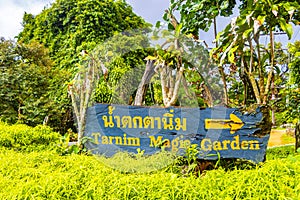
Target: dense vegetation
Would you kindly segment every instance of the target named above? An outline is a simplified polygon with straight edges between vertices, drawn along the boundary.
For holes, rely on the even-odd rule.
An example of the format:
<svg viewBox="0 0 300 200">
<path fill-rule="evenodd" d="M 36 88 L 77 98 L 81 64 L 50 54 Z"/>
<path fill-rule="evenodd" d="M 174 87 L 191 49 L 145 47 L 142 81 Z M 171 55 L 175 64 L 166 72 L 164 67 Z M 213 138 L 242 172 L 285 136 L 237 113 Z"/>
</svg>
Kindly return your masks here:
<svg viewBox="0 0 300 200">
<path fill-rule="evenodd" d="M 66 93 L 62 89 L 67 76 L 71 76 L 69 72 L 55 69 L 53 60 L 50 57 L 48 51 L 43 45 L 36 42 L 33 42 L 29 44 L 18 43 L 1 38 L 0 43 L 0 65 L 1 69 L 0 86 L 0 103 L 0 118 L 5 121 L 11 123 L 24 123 L 33 126 L 44 123 L 54 124 L 58 127 L 65 127 L 70 117 L 70 111 L 68 112 L 69 107 Z"/>
<path fill-rule="evenodd" d="M 84 51 L 91 53 L 95 47 L 114 35 L 126 30 L 139 29 L 150 27 L 142 18 L 133 13 L 132 9 L 125 1 L 97 0 L 88 1 L 86 0 L 75 1 L 63 0 L 57 0 L 39 14 L 35 16 L 29 13 L 25 13 L 23 17 L 23 29 L 17 37 L 19 42 L 12 41 L 8 41 L 1 37 L 0 44 L 0 68 L 1 72 L 0 83 L 0 118 L 4 121 L 11 123 L 24 123 L 33 126 L 44 123 L 49 125 L 59 132 L 65 133 L 69 127 L 74 129 L 73 111 L 68 94 L 68 86 L 80 67 L 84 59 L 80 53 Z M 131 65 L 143 62 L 145 56 L 144 52 L 137 52 L 134 59 L 131 54 L 129 60 L 123 57 L 114 62 L 113 66 L 107 66 L 112 73 L 108 81 L 100 81 L 98 91 L 108 91 L 104 95 L 97 93 L 96 96 L 98 102 L 109 101 L 111 90 L 107 85 L 116 85 L 117 78 L 126 72 Z"/>
<path fill-rule="evenodd" d="M 109 0 L 104 0 L 100 1 L 96 0 L 78 0 L 56 0 L 49 8 L 45 9 L 39 14 L 36 17 L 31 14 L 25 13 L 23 19 L 23 26 L 24 28 L 18 36 L 18 41 L 28 43 L 35 41 L 42 43 L 49 49 L 50 55 L 54 60 L 58 68 L 74 68 L 75 63 L 79 62 L 79 53 L 83 50 L 91 50 L 106 39 L 111 37 L 116 33 L 128 30 L 137 29 L 141 29 L 146 27 L 145 21 L 140 17 L 133 13 L 132 8 L 124 1 L 119 0 L 115 1 Z"/>
<path fill-rule="evenodd" d="M 182 25 L 181 33 L 189 35 L 197 40 L 202 35 L 199 35 L 199 30 L 207 31 L 212 25 L 215 35 L 215 47 L 210 52 L 213 59 L 217 64 L 223 85 L 223 94 L 222 103 L 231 106 L 247 106 L 255 104 L 266 105 L 270 106 L 272 113 L 272 123 L 276 125 L 275 112 L 289 109 L 290 115 L 286 113 L 278 117 L 280 123 L 299 119 L 299 104 L 295 103 L 295 100 L 299 102 L 299 86 L 295 81 L 289 81 L 289 77 L 293 77 L 292 80 L 299 78 L 299 67 L 295 67 L 295 64 L 299 58 L 299 49 L 296 42 L 289 45 L 290 61 L 281 44 L 277 43 L 274 35 L 280 31 L 280 34 L 285 33 L 290 40 L 293 35 L 293 26 L 299 26 L 299 12 L 300 6 L 299 1 L 258 0 L 260 1 L 246 0 L 242 1 L 228 0 L 222 0 L 212 1 L 210 0 L 200 1 L 185 0 L 181 1 L 171 0 L 170 6 L 163 18 L 168 21 L 168 28 L 172 30 L 176 29 L 177 25 Z M 237 5 L 239 10 L 239 16 L 231 19 L 231 21 L 224 30 L 218 32 L 217 27 L 217 17 L 222 16 L 226 17 L 232 14 L 235 5 Z M 261 44 L 261 37 L 268 35 L 270 44 Z M 286 103 L 290 98 L 291 102 L 286 108 Z M 179 12 L 181 16 L 176 20 Z"/>
<path fill-rule="evenodd" d="M 62 157 L 52 152 L 30 153 L 23 154 L 7 150 L 2 150 L 0 156 L 1 161 L 0 168 L 1 185 L 0 194 L 3 199 L 30 199 L 34 198 L 51 199 L 71 199 L 75 198 L 84 199 L 193 199 L 258 199 L 262 197 L 269 199 L 299 199 L 300 157 L 298 156 L 268 161 L 263 166 L 248 170 L 238 170 L 226 171 L 222 169 L 207 171 L 202 177 L 198 178 L 191 176 L 186 177 L 167 171 L 160 171 L 149 174 L 126 174 L 109 168 L 105 166 L 94 157 L 90 157 L 81 155 L 73 155 Z"/>
<path fill-rule="evenodd" d="M 0 159 L 0 199 L 261 199 L 300 199 L 300 156 L 292 146 L 268 149 L 265 163 L 256 164 L 238 159 L 218 160 L 212 162 L 200 161 L 196 156 L 197 152 L 186 150 L 186 155 L 181 157 L 164 152 L 146 157 L 139 148 L 136 155 L 120 153 L 112 158 L 92 156 L 82 145 L 87 138 L 83 137 L 79 144 L 69 146 L 70 137 L 74 138 L 71 128 L 74 128 L 70 95 L 76 93 L 73 103 L 84 113 L 90 101 L 105 103 L 136 104 L 136 93 L 141 92 L 138 104 L 166 106 L 175 105 L 212 106 L 219 103 L 228 106 L 245 106 L 251 108 L 252 104 L 266 105 L 271 108 L 274 123 L 275 111 L 279 125 L 288 122 L 299 123 L 299 63 L 300 41 L 288 45 L 288 52 L 284 51 L 281 44 L 275 42 L 273 36 L 275 31 L 284 31 L 290 39 L 293 34 L 292 24 L 299 26 L 299 1 L 249 0 L 240 1 L 240 16 L 217 36 L 216 25 L 217 16 L 229 16 L 237 2 L 233 0 L 177 1 L 173 0 L 163 19 L 168 22 L 168 30 L 162 29 L 158 21 L 151 39 L 166 40 L 164 44 L 149 48 L 150 38 L 145 34 L 150 32 L 149 25 L 140 17 L 133 13 L 132 9 L 124 0 L 57 0 L 36 16 L 25 12 L 23 19 L 23 29 L 17 37 L 18 42 L 0 39 Z M 216 47 L 210 52 L 202 45 L 199 30 L 208 30 L 213 23 L 215 27 Z M 88 87 L 93 85 L 86 79 L 79 79 L 91 69 L 97 69 L 95 90 L 89 94 Z M 259 43 L 260 34 L 270 35 L 270 44 L 264 46 Z M 173 13 L 179 13 L 181 18 L 177 21 Z M 80 102 L 82 96 L 88 96 L 85 103 Z M 222 82 L 223 91 L 219 93 L 218 85 Z M 140 86 L 142 78 L 149 79 Z M 209 164 L 202 168 L 201 163 Z M 270 130 L 270 124 L 264 124 Z M 183 100 L 177 99 L 181 94 Z"/>
<path fill-rule="evenodd" d="M 49 125 L 64 134 L 69 128 L 74 128 L 73 111 L 67 89 L 73 84 L 72 79 L 79 70 L 87 68 L 94 58 L 98 64 L 102 63 L 108 71 L 107 76 L 100 76 L 92 98 L 92 102 L 134 104 L 137 90 L 137 86 L 144 72 L 146 63 L 145 58 L 153 61 L 150 67 L 152 71 L 151 82 L 146 86 L 139 104 L 164 106 L 175 105 L 199 106 L 203 107 L 218 104 L 234 107 L 261 104 L 269 106 L 272 111 L 272 123 L 278 125 L 288 122 L 296 124 L 299 117 L 299 41 L 288 45 L 288 52 L 273 38 L 267 46 L 260 44 L 260 34 L 272 36 L 274 32 L 283 31 L 290 39 L 293 34 L 292 24 L 299 26 L 299 3 L 295 1 L 262 0 L 253 5 L 253 1 L 241 1 L 239 6 L 240 16 L 217 35 L 216 28 L 216 47 L 210 52 L 211 58 L 209 58 L 208 51 L 201 43 L 200 30 L 206 30 L 216 24 L 217 16 L 229 17 L 236 2 L 224 0 L 196 2 L 188 0 L 182 1 L 172 1 L 164 17 L 168 24 L 168 31 L 162 30 L 158 22 L 153 36 L 166 41 L 165 45 L 157 45 L 151 49 L 147 49 L 150 40 L 145 33 L 149 32 L 149 24 L 133 13 L 132 9 L 125 1 L 99 0 L 85 0 L 75 1 L 57 0 L 36 16 L 25 12 L 23 19 L 23 29 L 17 37 L 19 42 L 10 41 L 0 38 L 0 68 L 1 72 L 0 85 L 0 119 L 10 123 L 23 123 L 33 126 L 44 123 Z M 118 33 L 129 30 L 141 29 L 141 34 L 135 34 L 140 31 L 126 32 L 124 36 Z M 177 12 L 181 15 L 179 20 L 172 14 Z M 82 56 L 80 52 L 87 52 L 87 56 Z M 168 77 L 163 82 L 160 77 Z"/>
<path fill-rule="evenodd" d="M 48 149 L 55 144 L 57 144 L 60 140 L 61 135 L 59 133 L 55 132 L 49 127 L 40 125 L 33 128 L 23 124 L 17 124 L 10 126 L 0 121 L 0 146 L 8 149 L 12 149 L 16 151 L 46 149 Z"/>
<path fill-rule="evenodd" d="M 131 173 L 120 171 L 105 165 L 99 157 L 86 155 L 70 154 L 62 156 L 58 150 L 61 144 L 57 139 L 57 133 L 53 133 L 49 128 L 42 126 L 32 128 L 22 125 L 9 126 L 1 122 L 0 142 L 0 195 L 2 199 L 129 199 L 262 199 L 300 199 L 300 155 L 294 153 L 293 147 L 284 147 L 269 149 L 267 153 L 267 162 L 257 165 L 249 163 L 242 163 L 229 166 L 221 163 L 217 169 L 205 171 L 199 178 L 192 173 L 188 174 L 182 174 L 182 168 L 174 163 L 159 170 L 146 173 Z M 128 158 L 122 162 L 127 162 L 129 166 L 133 162 L 141 162 L 141 158 Z M 44 144 L 46 148 L 40 148 L 37 144 Z M 9 145 L 3 141 L 12 141 Z M 16 138 L 24 138 L 18 142 Z M 33 133 L 28 136 L 28 132 Z"/>
</svg>

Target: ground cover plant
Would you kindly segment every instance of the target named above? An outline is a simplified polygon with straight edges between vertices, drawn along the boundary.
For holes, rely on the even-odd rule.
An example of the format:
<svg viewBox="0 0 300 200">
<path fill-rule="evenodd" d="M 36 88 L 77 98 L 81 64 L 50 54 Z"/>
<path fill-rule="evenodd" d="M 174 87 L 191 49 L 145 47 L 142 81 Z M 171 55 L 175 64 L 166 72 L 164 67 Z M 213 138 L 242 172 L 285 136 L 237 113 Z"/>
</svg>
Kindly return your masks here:
<svg viewBox="0 0 300 200">
<path fill-rule="evenodd" d="M 95 156 L 77 155 L 61 156 L 51 151 L 23 153 L 2 149 L 0 155 L 0 195 L 2 199 L 112 199 L 262 199 L 299 199 L 300 185 L 299 181 L 300 175 L 300 159 L 299 155 L 282 159 L 271 160 L 262 165 L 250 170 L 233 170 L 227 171 L 221 168 L 216 170 L 207 171 L 204 175 L 198 178 L 194 176 L 185 176 L 169 171 L 162 170 L 150 173 L 123 173 L 103 165 Z"/>
<path fill-rule="evenodd" d="M 153 171 L 146 173 L 131 173 L 113 168 L 109 165 L 105 165 L 98 157 L 85 154 L 70 154 L 63 156 L 57 152 L 55 148 L 43 149 L 31 147 L 29 151 L 25 151 L 20 148 L 10 148 L 1 144 L 0 151 L 0 199 L 300 199 L 300 155 L 295 153 L 292 146 L 268 149 L 266 162 L 258 165 L 251 165 L 241 168 L 232 166 L 229 168 L 219 162 L 219 168 L 212 170 L 207 170 L 198 177 L 193 174 L 183 174 L 178 170 L 178 166 L 173 164 L 159 170 Z M 20 130 L 19 125 L 9 126 L 1 124 L 3 129 L 8 128 Z M 0 138 L 7 137 L 10 133 L 1 131 Z M 130 164 L 130 159 L 135 159 L 138 163 L 139 158 L 126 157 Z M 29 132 L 36 129 L 27 127 Z"/>
<path fill-rule="evenodd" d="M 8 125 L 5 123 L 0 121 L 0 147 L 5 147 L 9 149 L 21 150 L 28 151 L 40 149 L 48 149 L 52 147 L 59 142 L 60 138 L 60 134 L 56 132 L 53 132 L 51 128 L 44 126 L 40 125 L 33 128 L 23 124 Z"/>
<path fill-rule="evenodd" d="M 0 199 L 300 199 L 300 151 L 291 146 L 268 149 L 265 162 L 257 164 L 238 159 L 219 159 L 214 161 L 198 160 L 198 147 L 191 145 L 183 156 L 174 155 L 163 151 L 152 156 L 145 156 L 143 150 L 137 149 L 137 155 L 121 152 L 110 158 L 91 155 L 84 147 L 84 141 L 91 139 L 83 137 L 87 109 L 93 102 L 149 106 L 212 107 L 217 104 L 230 108 L 243 107 L 249 116 L 259 105 L 265 108 L 263 114 L 263 126 L 258 126 L 262 131 L 253 133 L 258 137 L 269 134 L 272 125 L 279 126 L 286 123 L 297 124 L 295 129 L 299 131 L 299 100 L 300 96 L 299 83 L 299 58 L 300 41 L 295 41 L 300 22 L 300 4 L 295 0 L 249 0 L 245 1 L 223 0 L 212 1 L 172 0 L 163 17 L 164 23 L 158 22 L 150 31 L 150 24 L 133 12 L 133 8 L 122 0 L 55 0 L 39 14 L 35 15 L 25 12 L 22 20 L 23 30 L 16 36 L 17 42 L 0 38 L 0 66 L 1 70 L 0 87 L 0 120 L 11 124 L 22 123 L 30 126 L 20 124 L 10 125 L 0 122 Z M 217 16 L 230 17 L 236 7 L 239 15 L 228 22 L 224 30 L 218 31 Z M 199 30 L 208 31 L 213 24 L 214 32 L 214 48 L 206 43 Z M 286 33 L 289 40 L 294 43 L 281 44 L 276 35 Z M 77 121 L 78 144 L 70 145 L 75 127 Z M 280 140 L 290 144 L 295 139 L 284 135 Z M 138 36 L 136 29 L 142 29 L 142 37 Z M 148 49 L 148 42 L 156 45 Z M 300 142 L 296 136 L 296 147 Z M 260 40 L 267 36 L 265 43 Z M 128 29 L 133 30 L 135 34 L 130 33 Z M 42 123 L 51 127 L 45 126 L 37 125 Z M 168 25 L 164 29 L 161 24 Z M 95 84 L 95 91 L 91 86 Z M 157 42 L 153 41 L 156 36 Z"/>
</svg>

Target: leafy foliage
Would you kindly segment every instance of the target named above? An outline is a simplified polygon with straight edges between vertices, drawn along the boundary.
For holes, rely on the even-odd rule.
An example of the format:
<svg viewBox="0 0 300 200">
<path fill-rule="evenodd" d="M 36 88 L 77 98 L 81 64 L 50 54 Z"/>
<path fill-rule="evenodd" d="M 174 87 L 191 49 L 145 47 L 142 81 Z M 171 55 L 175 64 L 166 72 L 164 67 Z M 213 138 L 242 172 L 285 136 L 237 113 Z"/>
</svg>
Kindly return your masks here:
<svg viewBox="0 0 300 200">
<path fill-rule="evenodd" d="M 267 162 L 256 166 L 238 161 L 231 162 L 225 161 L 220 162 L 217 169 L 206 171 L 198 178 L 192 175 L 183 175 L 177 166 L 171 165 L 166 169 L 157 170 L 150 173 L 130 173 L 133 164 L 145 170 L 145 162 L 153 169 L 152 157 L 144 158 L 142 150 L 134 157 L 124 153 L 111 158 L 88 156 L 86 154 L 76 155 L 77 149 L 68 149 L 73 152 L 63 156 L 49 149 L 53 143 L 58 143 L 59 134 L 52 131 L 49 127 L 41 126 L 34 128 L 23 125 L 8 126 L 0 121 L 0 175 L 1 179 L 0 186 L 0 197 L 7 199 L 45 198 L 66 199 L 78 198 L 83 199 L 113 199 L 135 199 L 154 199 L 158 197 L 169 199 L 226 199 L 234 197 L 238 199 L 255 198 L 261 198 L 262 195 L 277 199 L 278 197 L 295 199 L 299 198 L 300 158 L 291 146 L 267 149 Z M 195 159 L 196 150 L 193 146 L 188 153 L 188 159 L 191 163 Z M 171 156 L 156 155 L 155 159 L 162 163 L 167 161 Z M 47 148 L 36 148 L 41 145 Z M 111 163 L 121 163 L 116 166 Z M 124 165 L 127 168 L 118 168 Z M 26 151 L 13 151 L 22 149 Z"/>
<path fill-rule="evenodd" d="M 102 63 L 108 70 L 109 73 L 100 78 L 93 96 L 93 102 L 104 103 L 108 103 L 131 104 L 132 100 L 134 97 L 136 88 L 139 82 L 139 78 L 142 76 L 143 70 L 145 67 L 145 59 L 147 55 L 153 51 L 153 50 L 149 48 L 149 41 L 145 34 L 150 30 L 146 29 L 143 30 L 129 31 L 120 34 L 116 34 L 104 42 L 98 45 L 91 54 L 96 63 L 97 62 Z"/>
<path fill-rule="evenodd" d="M 289 49 L 289 52 L 291 56 L 291 61 L 289 64 L 291 75 L 290 74 L 291 79 L 290 80 L 290 84 L 296 86 L 294 87 L 299 87 L 300 81 L 300 45 L 300 41 L 298 40 L 299 41 L 295 41 L 295 43 L 291 43 L 288 45 Z"/>
<path fill-rule="evenodd" d="M 218 61 L 220 65 L 225 64 L 229 65 L 234 68 L 239 72 L 239 76 L 244 83 L 244 89 L 246 94 L 246 87 L 252 92 L 257 104 L 269 104 L 270 94 L 274 95 L 275 74 L 279 75 L 280 71 L 277 66 L 281 64 L 275 55 L 279 52 L 275 52 L 276 46 L 274 41 L 273 32 L 280 30 L 284 31 L 290 39 L 293 33 L 292 23 L 297 25 L 299 21 L 298 15 L 296 14 L 300 7 L 299 3 L 295 1 L 269 1 L 261 0 L 259 1 L 245 1 L 241 6 L 240 16 L 232 20 L 232 21 L 218 36 L 219 47 L 215 48 L 212 53 L 213 57 Z M 270 35 L 270 44 L 269 48 L 263 47 L 260 43 L 260 39 L 261 33 Z M 247 93 L 243 99 L 247 99 L 248 94 Z"/>
<path fill-rule="evenodd" d="M 202 44 L 202 43 L 193 39 L 191 35 L 182 34 L 182 24 L 175 24 L 175 30 L 166 30 L 160 27 L 158 22 L 158 27 L 153 32 L 152 40 L 159 40 L 158 41 L 154 52 L 147 57 L 148 60 L 154 61 L 154 70 L 158 75 L 153 76 L 153 79 L 159 77 L 160 80 L 154 83 L 154 91 L 155 89 L 154 97 L 157 102 L 162 102 L 164 106 L 176 105 L 187 106 L 210 106 L 214 103 L 219 103 L 220 92 L 219 83 L 218 70 L 214 70 L 217 68 L 214 64 L 210 62 L 208 52 Z M 212 94 L 208 88 L 209 88 L 215 91 Z M 158 94 L 163 97 L 157 98 Z"/>
<path fill-rule="evenodd" d="M 41 45 L 37 43 L 32 43 L 27 45 L 15 43 L 12 41 L 7 41 L 2 38 L 0 42 L 0 56 L 1 54 L 0 63 L 1 70 L 0 87 L 0 93 L 1 97 L 0 104 L 0 117 L 7 122 L 14 123 L 18 121 L 31 125 L 35 125 L 43 122 L 43 120 L 51 108 L 51 102 L 49 99 L 49 92 L 51 85 L 51 79 L 53 78 L 52 69 L 53 64 L 49 57 L 46 49 Z"/>
<path fill-rule="evenodd" d="M 196 36 L 200 35 L 199 34 L 199 29 L 206 31 L 208 31 L 214 19 L 218 16 L 222 16 L 227 17 L 231 15 L 233 9 L 236 4 L 236 0 L 204 0 L 200 1 L 186 0 L 171 0 L 171 5 L 169 9 L 171 13 L 177 10 L 180 14 L 180 23 L 183 24 L 183 32 L 187 34 L 191 33 Z M 168 13 L 167 12 L 163 18 L 167 21 L 170 19 L 167 17 Z"/>
<path fill-rule="evenodd" d="M 273 58 L 278 58 L 277 52 L 274 52 L 274 47 L 273 32 L 278 31 L 284 31 L 290 39 L 293 33 L 292 23 L 299 26 L 299 16 L 298 12 L 300 7 L 298 1 L 256 0 L 233 1 L 229 0 L 212 1 L 208 0 L 201 1 L 181 0 L 172 0 L 169 8 L 164 17 L 169 23 L 168 29 L 175 29 L 174 24 L 176 21 L 174 14 L 178 12 L 180 13 L 179 23 L 182 27 L 182 33 L 189 35 L 198 41 L 199 37 L 199 29 L 207 31 L 213 22 L 215 26 L 214 29 L 216 34 L 216 16 L 230 16 L 235 5 L 239 4 L 240 16 L 233 18 L 231 23 L 220 33 L 216 39 L 216 48 L 210 53 L 219 66 L 219 72 L 222 78 L 224 89 L 224 103 L 229 106 L 228 96 L 230 97 L 231 105 L 247 105 L 255 103 L 262 104 L 269 104 L 270 94 L 274 95 L 274 82 L 277 87 L 278 85 L 274 79 L 279 78 L 278 65 L 282 64 Z M 263 47 L 260 43 L 260 34 L 271 34 L 271 44 L 269 48 Z M 275 77 L 275 71 L 278 77 Z M 242 83 L 237 81 L 241 79 Z M 263 56 L 262 52 L 266 52 Z M 229 89 L 229 94 L 226 93 Z"/>
<path fill-rule="evenodd" d="M 271 160 L 278 159 L 287 158 L 289 156 L 293 156 L 295 153 L 295 147 L 293 146 L 282 146 L 284 147 L 280 147 L 272 148 L 268 149 L 266 154 L 267 158 L 267 160 Z"/>
<path fill-rule="evenodd" d="M 68 83 L 73 77 L 77 70 L 76 66 L 81 63 L 82 59 L 79 54 L 84 50 L 90 53 L 98 45 L 108 38 L 112 37 L 114 34 L 128 30 L 144 28 L 150 26 L 142 18 L 133 13 L 132 9 L 125 1 L 119 0 L 79 0 L 57 0 L 49 6 L 51 7 L 46 8 L 39 14 L 35 16 L 29 13 L 25 13 L 23 17 L 23 29 L 18 36 L 18 41 L 27 44 L 35 43 L 44 45 L 49 51 L 50 57 L 54 62 L 53 67 L 55 76 L 47 79 L 51 84 L 52 91 L 48 93 L 47 105 L 53 105 L 53 112 L 49 112 L 38 116 L 43 117 L 47 116 L 49 125 L 55 128 L 61 132 L 66 132 L 68 128 L 74 128 L 74 123 L 70 98 L 68 97 L 67 90 Z M 38 106 L 33 106 L 30 108 L 35 108 Z M 121 69 L 123 65 L 119 65 Z M 40 119 L 37 123 L 41 123 Z"/>
<path fill-rule="evenodd" d="M 102 163 L 95 157 L 91 156 L 79 155 L 60 156 L 52 152 L 47 151 L 26 153 L 21 153 L 5 150 L 0 151 L 0 175 L 1 179 L 0 186 L 0 194 L 2 198 L 9 199 L 43 198 L 44 199 L 72 199 L 76 198 L 85 199 L 153 199 L 161 198 L 170 199 L 240 199 L 268 197 L 274 199 L 283 198 L 299 199 L 299 184 L 300 160 L 299 155 L 281 159 L 270 160 L 262 166 L 246 170 L 233 169 L 229 171 L 222 169 L 208 171 L 198 179 L 193 176 L 182 176 L 171 171 L 166 172 L 165 170 L 142 174 L 125 173 L 109 168 Z"/>
<path fill-rule="evenodd" d="M 54 147 L 58 142 L 60 137 L 60 133 L 54 132 L 50 127 L 40 125 L 33 128 L 26 125 L 20 124 L 12 125 L 8 125 L 0 121 L 0 147 L 4 147 L 9 149 L 26 151 L 30 151 L 54 148 Z"/>
<path fill-rule="evenodd" d="M 288 45 L 289 49 L 288 49 L 290 54 L 289 73 L 290 74 L 288 83 L 287 83 L 285 88 L 281 91 L 282 101 L 282 106 L 281 104 L 282 112 L 281 117 L 283 122 L 291 122 L 295 124 L 299 121 L 300 117 L 299 113 L 300 109 L 300 103 L 299 105 L 300 97 L 300 91 L 299 87 L 300 79 L 300 46 L 300 41 L 296 41 L 295 43 L 291 43 Z"/>
<path fill-rule="evenodd" d="M 134 14 L 131 7 L 124 1 L 119 0 L 115 1 L 109 0 L 104 0 L 100 1 L 96 0 L 56 0 L 50 7 L 43 10 L 39 15 L 34 16 L 25 12 L 23 19 L 23 31 L 18 35 L 18 40 L 27 43 L 33 40 L 43 43 L 49 50 L 51 57 L 55 59 L 56 65 L 60 68 L 73 68 L 74 64 L 78 62 L 78 55 L 83 50 L 91 50 L 98 44 L 102 42 L 109 37 L 113 36 L 114 32 L 121 32 L 125 30 L 139 29 L 145 27 L 145 23 L 143 19 Z"/>
<path fill-rule="evenodd" d="M 59 70 L 54 68 L 54 62 L 50 59 L 48 51 L 44 46 L 36 42 L 33 42 L 28 44 L 18 43 L 1 38 L 0 45 L 0 68 L 1 72 L 0 81 L 0 118 L 4 121 L 11 123 L 24 123 L 31 126 L 44 123 L 49 125 L 62 132 L 65 132 L 72 122 L 71 117 L 69 102 L 67 95 L 64 91 L 66 88 L 66 82 L 70 76 L 69 72 L 63 69 Z"/>
</svg>

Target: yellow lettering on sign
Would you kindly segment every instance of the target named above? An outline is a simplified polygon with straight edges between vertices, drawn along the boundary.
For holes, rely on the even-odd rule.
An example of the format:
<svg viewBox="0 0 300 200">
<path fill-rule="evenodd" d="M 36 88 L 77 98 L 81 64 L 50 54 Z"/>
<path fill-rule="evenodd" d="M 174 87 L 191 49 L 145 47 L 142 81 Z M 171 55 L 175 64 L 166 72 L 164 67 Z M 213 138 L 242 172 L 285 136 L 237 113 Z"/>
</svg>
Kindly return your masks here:
<svg viewBox="0 0 300 200">
<path fill-rule="evenodd" d="M 128 144 L 126 145 L 131 146 L 140 146 L 140 138 L 130 137 L 128 139 L 127 137 L 127 142 Z"/>
<path fill-rule="evenodd" d="M 169 139 L 165 139 L 164 141 L 163 139 L 163 146 L 166 148 L 170 148 L 171 147 L 171 143 Z"/>
<path fill-rule="evenodd" d="M 118 136 L 116 136 L 115 139 L 115 144 L 118 145 L 122 145 L 123 144 L 122 141 L 122 137 Z"/>
<path fill-rule="evenodd" d="M 180 143 L 180 148 L 186 148 L 190 146 L 191 145 L 191 141 L 189 140 L 181 140 Z"/>
<path fill-rule="evenodd" d="M 239 149 L 246 150 L 258 150 L 260 149 L 259 142 L 258 140 L 249 140 L 251 141 L 244 140 L 240 141 L 240 138 L 238 134 L 237 136 L 233 137 L 235 139 L 231 140 L 223 140 L 222 142 L 220 141 L 213 141 L 209 138 L 204 138 L 200 143 L 200 147 L 202 151 L 210 151 L 215 150 L 213 151 L 232 150 L 241 150 Z"/>
<path fill-rule="evenodd" d="M 178 151 L 179 142 L 179 138 L 178 137 L 173 140 L 172 141 L 172 151 Z"/>
<path fill-rule="evenodd" d="M 249 141 L 250 145 L 249 149 L 254 150 L 259 150 L 260 148 L 259 143 L 260 142 L 256 140 L 253 140 Z"/>
<path fill-rule="evenodd" d="M 102 136 L 101 138 L 102 144 L 109 144 L 108 139 L 108 137 L 106 136 Z"/>
<path fill-rule="evenodd" d="M 239 135 L 235 136 L 234 135 L 235 140 L 231 142 L 231 149 L 234 150 L 239 150 L 240 148 L 239 139 Z"/>
<path fill-rule="evenodd" d="M 99 136 L 102 134 L 98 133 L 93 133 L 90 135 L 94 136 L 94 142 L 95 144 L 99 144 Z"/>
<path fill-rule="evenodd" d="M 222 142 L 223 146 L 223 150 L 228 150 L 228 146 L 226 145 L 230 144 L 230 140 L 225 140 L 223 141 Z"/>
<path fill-rule="evenodd" d="M 148 146 L 153 147 L 159 146 L 157 145 L 160 144 L 161 144 L 163 136 L 158 136 L 156 140 L 154 136 L 149 136 L 150 140 L 150 145 Z"/>
<path fill-rule="evenodd" d="M 217 151 L 222 150 L 223 150 L 222 145 L 220 141 L 214 141 L 213 144 L 213 149 Z"/>
<path fill-rule="evenodd" d="M 211 151 L 212 149 L 212 141 L 210 139 L 206 138 L 202 140 L 200 146 L 203 151 Z"/>
<path fill-rule="evenodd" d="M 109 144 L 113 144 L 114 136 L 109 136 Z"/>
<path fill-rule="evenodd" d="M 191 141 L 188 139 L 182 139 L 185 138 L 181 135 L 180 137 L 177 137 L 172 140 L 168 139 L 163 139 L 163 136 L 157 136 L 157 138 L 154 137 L 156 136 L 149 136 L 150 142 L 149 147 L 158 147 L 159 145 L 164 147 L 165 148 L 171 148 L 172 151 L 175 152 L 179 150 L 180 149 L 184 149 L 190 146 L 191 145 Z"/>
<path fill-rule="evenodd" d="M 101 139 L 101 144 L 108 145 L 108 144 L 110 145 L 114 144 L 114 145 L 131 146 L 140 146 L 140 138 L 138 137 L 127 137 L 127 134 L 125 133 L 124 132 L 123 137 L 119 136 L 102 136 Z M 97 138 L 101 134 L 94 134 L 94 137 Z M 99 140 L 98 143 L 99 145 Z"/>
<path fill-rule="evenodd" d="M 247 150 L 249 148 L 249 144 L 248 141 L 242 141 L 241 144 L 241 149 L 243 150 Z"/>
</svg>

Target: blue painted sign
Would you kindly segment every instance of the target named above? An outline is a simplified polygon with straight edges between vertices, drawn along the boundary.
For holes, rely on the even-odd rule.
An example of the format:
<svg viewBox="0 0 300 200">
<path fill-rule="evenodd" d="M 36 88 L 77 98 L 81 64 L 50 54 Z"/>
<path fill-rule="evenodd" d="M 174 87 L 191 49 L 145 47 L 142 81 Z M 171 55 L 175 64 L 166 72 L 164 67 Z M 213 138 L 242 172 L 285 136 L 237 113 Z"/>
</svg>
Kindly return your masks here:
<svg viewBox="0 0 300 200">
<path fill-rule="evenodd" d="M 203 109 L 195 108 L 188 108 L 170 107 L 166 108 L 156 107 L 147 107 L 105 104 L 97 104 L 87 109 L 87 121 L 85 129 L 85 136 L 92 138 L 94 142 L 87 142 L 86 147 L 94 153 L 110 156 L 120 151 L 124 151 L 136 153 L 138 148 L 145 150 L 145 154 L 151 155 L 159 151 L 163 148 L 180 154 L 184 153 L 186 148 L 193 144 L 197 144 L 200 150 L 198 158 L 210 160 L 220 158 L 238 158 L 250 160 L 257 162 L 263 161 L 266 151 L 269 135 L 261 136 L 257 136 L 261 129 L 257 126 L 262 122 L 263 116 L 258 108 L 254 114 L 242 114 L 238 109 L 234 108 L 216 107 Z"/>
</svg>

